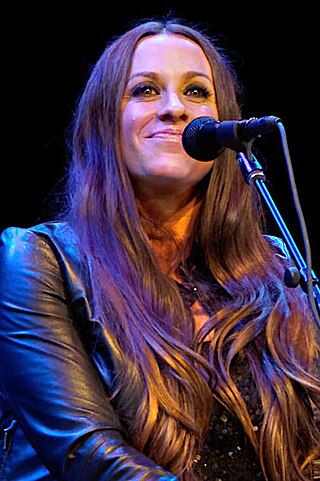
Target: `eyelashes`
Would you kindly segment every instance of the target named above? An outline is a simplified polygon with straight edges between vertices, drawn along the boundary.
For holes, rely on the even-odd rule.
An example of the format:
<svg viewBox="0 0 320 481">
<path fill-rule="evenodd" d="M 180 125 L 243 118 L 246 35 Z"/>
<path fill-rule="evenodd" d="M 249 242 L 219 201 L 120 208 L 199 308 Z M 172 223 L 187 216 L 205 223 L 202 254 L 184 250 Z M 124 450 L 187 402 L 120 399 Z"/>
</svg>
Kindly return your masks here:
<svg viewBox="0 0 320 481">
<path fill-rule="evenodd" d="M 157 86 L 149 82 L 145 82 L 141 83 L 132 89 L 130 96 L 134 98 L 148 99 L 152 99 L 156 98 L 162 94 L 162 89 Z M 184 88 L 183 93 L 186 97 L 190 97 L 191 100 L 204 99 L 211 98 L 212 94 L 207 87 L 196 83 L 193 83 Z"/>
<path fill-rule="evenodd" d="M 193 98 L 208 98 L 212 95 L 208 88 L 204 86 L 196 84 L 190 84 L 184 92 L 187 96 L 189 96 Z"/>
<path fill-rule="evenodd" d="M 133 97 L 154 97 L 158 95 L 160 95 L 160 89 L 159 89 L 155 86 L 149 83 L 142 83 L 138 85 L 132 90 L 131 95 Z"/>
</svg>

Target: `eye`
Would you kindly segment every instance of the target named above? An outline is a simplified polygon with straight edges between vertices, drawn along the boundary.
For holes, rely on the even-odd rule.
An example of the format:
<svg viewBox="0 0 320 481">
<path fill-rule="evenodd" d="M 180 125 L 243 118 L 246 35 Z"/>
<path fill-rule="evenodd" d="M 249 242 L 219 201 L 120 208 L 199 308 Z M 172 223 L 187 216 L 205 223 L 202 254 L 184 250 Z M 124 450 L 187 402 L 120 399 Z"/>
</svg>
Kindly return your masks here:
<svg viewBox="0 0 320 481">
<path fill-rule="evenodd" d="M 210 91 L 205 87 L 201 85 L 195 84 L 191 84 L 193 85 L 190 85 L 184 90 L 184 94 L 189 97 L 196 98 L 208 98 L 212 95 Z"/>
<path fill-rule="evenodd" d="M 153 97 L 159 94 L 159 89 L 153 85 L 149 83 L 144 83 L 137 85 L 132 91 L 131 95 L 138 98 L 141 97 L 146 98 Z"/>
</svg>

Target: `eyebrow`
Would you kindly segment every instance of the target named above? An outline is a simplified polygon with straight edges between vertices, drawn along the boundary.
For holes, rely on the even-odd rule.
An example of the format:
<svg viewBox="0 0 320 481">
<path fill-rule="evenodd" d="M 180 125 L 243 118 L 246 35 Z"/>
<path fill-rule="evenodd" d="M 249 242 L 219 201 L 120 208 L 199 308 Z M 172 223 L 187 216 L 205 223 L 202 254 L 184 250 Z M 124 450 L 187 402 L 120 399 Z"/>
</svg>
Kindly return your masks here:
<svg viewBox="0 0 320 481">
<path fill-rule="evenodd" d="M 148 77 L 157 80 L 161 77 L 158 73 L 150 71 L 142 71 L 136 73 L 131 76 L 130 76 L 129 80 L 130 80 L 136 77 Z M 183 75 L 187 80 L 194 77 L 203 77 L 212 82 L 212 78 L 202 72 L 196 71 L 188 71 L 183 74 Z"/>
</svg>

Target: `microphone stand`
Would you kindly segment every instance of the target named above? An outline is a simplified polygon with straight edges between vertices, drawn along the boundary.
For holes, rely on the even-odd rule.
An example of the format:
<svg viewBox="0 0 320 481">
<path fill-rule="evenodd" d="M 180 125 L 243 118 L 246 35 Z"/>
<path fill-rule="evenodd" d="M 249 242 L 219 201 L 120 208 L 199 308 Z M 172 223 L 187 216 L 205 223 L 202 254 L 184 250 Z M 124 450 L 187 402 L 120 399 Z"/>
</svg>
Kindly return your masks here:
<svg viewBox="0 0 320 481">
<path fill-rule="evenodd" d="M 250 150 L 250 142 L 246 145 L 247 149 L 245 154 L 243 151 L 237 152 L 237 161 L 246 182 L 251 185 L 254 185 L 261 195 L 269 208 L 286 242 L 287 247 L 294 261 L 297 268 L 293 267 L 286 269 L 284 277 L 285 284 L 289 287 L 296 287 L 300 284 L 302 288 L 308 295 L 312 310 L 319 327 L 320 323 L 319 317 L 320 311 L 320 292 L 319 281 L 315 274 L 307 265 L 301 255 L 287 227 L 268 190 L 265 184 L 265 175 L 261 166 Z"/>
</svg>

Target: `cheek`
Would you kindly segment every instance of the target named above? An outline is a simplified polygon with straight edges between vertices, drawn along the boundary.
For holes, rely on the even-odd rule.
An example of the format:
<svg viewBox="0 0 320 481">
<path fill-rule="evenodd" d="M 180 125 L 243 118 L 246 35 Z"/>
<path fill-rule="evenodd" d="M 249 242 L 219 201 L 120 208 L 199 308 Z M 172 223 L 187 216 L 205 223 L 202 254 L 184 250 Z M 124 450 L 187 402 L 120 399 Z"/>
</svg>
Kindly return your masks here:
<svg viewBox="0 0 320 481">
<path fill-rule="evenodd" d="M 144 117 L 141 113 L 140 109 L 133 106 L 128 106 L 122 111 L 120 134 L 120 151 L 123 162 L 131 173 L 136 173 L 139 171 L 141 162 L 141 134 L 144 124 Z"/>
<path fill-rule="evenodd" d="M 201 105 L 200 108 L 197 109 L 197 113 L 196 117 L 201 116 L 206 116 L 213 117 L 216 119 L 220 118 L 219 117 L 218 110 L 216 105 Z"/>
<path fill-rule="evenodd" d="M 139 136 L 142 128 L 143 128 L 145 116 L 141 109 L 138 105 L 133 105 L 127 104 L 123 109 L 121 119 L 121 129 L 120 133 L 121 137 L 121 148 L 126 149 L 135 147 L 138 148 Z"/>
<path fill-rule="evenodd" d="M 122 115 L 121 123 L 120 136 L 120 148 L 122 157 L 126 161 L 132 152 L 137 142 L 136 137 L 136 121 L 134 117 L 129 113 L 125 111 Z"/>
</svg>

